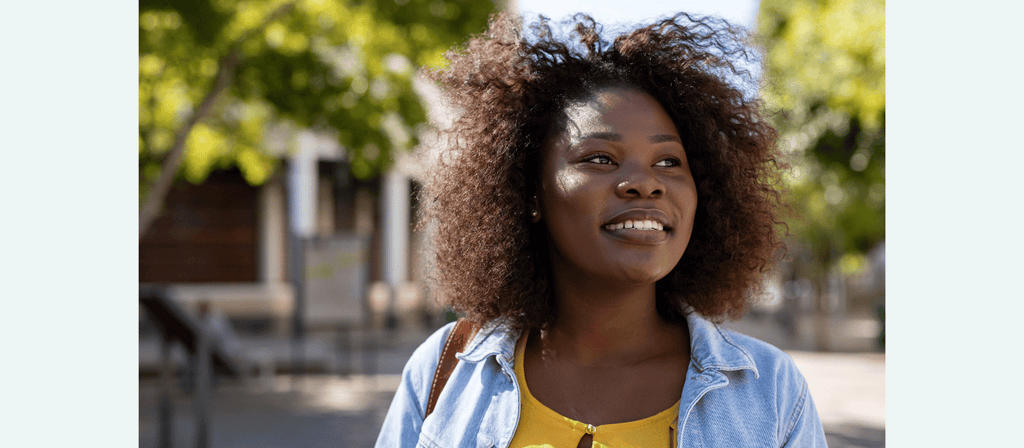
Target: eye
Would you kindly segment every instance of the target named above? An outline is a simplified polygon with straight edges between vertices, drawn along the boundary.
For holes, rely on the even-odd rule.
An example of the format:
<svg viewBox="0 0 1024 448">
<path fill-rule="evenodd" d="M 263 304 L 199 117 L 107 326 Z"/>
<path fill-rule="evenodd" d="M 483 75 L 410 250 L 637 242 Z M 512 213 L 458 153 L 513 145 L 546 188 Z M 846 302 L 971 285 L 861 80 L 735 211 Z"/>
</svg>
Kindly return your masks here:
<svg viewBox="0 0 1024 448">
<path fill-rule="evenodd" d="M 680 159 L 676 158 L 667 158 L 662 160 L 655 164 L 655 166 L 668 167 L 676 167 L 681 166 L 682 163 Z"/>
<path fill-rule="evenodd" d="M 596 154 L 587 157 L 583 159 L 583 161 L 592 163 L 601 164 L 612 164 L 612 159 L 608 155 L 600 154 Z"/>
</svg>

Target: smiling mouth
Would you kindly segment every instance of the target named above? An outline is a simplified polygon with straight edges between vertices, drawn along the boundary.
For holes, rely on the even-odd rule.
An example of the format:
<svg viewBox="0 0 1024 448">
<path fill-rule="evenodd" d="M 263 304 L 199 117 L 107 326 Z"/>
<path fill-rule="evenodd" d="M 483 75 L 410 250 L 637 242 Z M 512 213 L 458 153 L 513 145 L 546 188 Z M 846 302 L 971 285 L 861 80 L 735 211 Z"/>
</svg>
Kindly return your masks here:
<svg viewBox="0 0 1024 448">
<path fill-rule="evenodd" d="M 664 231 L 664 224 L 657 221 L 649 220 L 636 220 L 638 221 L 626 220 L 628 221 L 618 223 L 608 224 L 602 227 L 608 230 L 633 229 L 645 231 Z"/>
</svg>

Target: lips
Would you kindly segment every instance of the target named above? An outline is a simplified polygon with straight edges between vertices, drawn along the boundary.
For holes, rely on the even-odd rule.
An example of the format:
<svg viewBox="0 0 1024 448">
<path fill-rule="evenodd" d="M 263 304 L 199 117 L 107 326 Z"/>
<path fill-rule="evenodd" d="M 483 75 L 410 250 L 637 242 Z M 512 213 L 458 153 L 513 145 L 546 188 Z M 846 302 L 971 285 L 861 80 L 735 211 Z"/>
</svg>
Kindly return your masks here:
<svg viewBox="0 0 1024 448">
<path fill-rule="evenodd" d="M 672 229 L 668 216 L 659 209 L 630 209 L 617 214 L 602 226 L 603 230 L 615 238 L 629 243 L 650 245 L 660 243 L 667 240 Z"/>
</svg>

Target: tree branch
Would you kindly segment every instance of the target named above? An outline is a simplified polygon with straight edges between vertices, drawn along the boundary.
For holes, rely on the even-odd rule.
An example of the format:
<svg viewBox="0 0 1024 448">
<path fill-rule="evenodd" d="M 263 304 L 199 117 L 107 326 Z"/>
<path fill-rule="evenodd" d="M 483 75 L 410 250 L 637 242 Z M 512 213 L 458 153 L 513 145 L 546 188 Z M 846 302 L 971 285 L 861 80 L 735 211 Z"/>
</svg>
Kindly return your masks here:
<svg viewBox="0 0 1024 448">
<path fill-rule="evenodd" d="M 162 162 L 160 175 L 150 189 L 139 214 L 139 238 L 141 239 L 162 210 L 166 196 L 179 172 L 187 139 L 193 128 L 208 115 L 219 95 L 233 83 L 234 71 L 241 58 L 241 44 L 293 9 L 297 3 L 291 2 L 282 5 L 266 17 L 260 25 L 249 30 L 233 42 L 219 64 L 218 71 L 210 88 L 198 106 L 194 108 L 188 120 L 175 133 L 173 144 Z"/>
</svg>

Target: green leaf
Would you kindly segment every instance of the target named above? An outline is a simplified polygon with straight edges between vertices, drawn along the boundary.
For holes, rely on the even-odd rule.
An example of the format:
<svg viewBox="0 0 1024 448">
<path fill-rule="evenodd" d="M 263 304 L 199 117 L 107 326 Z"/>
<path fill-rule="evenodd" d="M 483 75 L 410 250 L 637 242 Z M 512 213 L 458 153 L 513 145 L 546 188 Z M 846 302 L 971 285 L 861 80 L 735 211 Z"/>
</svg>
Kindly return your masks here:
<svg viewBox="0 0 1024 448">
<path fill-rule="evenodd" d="M 231 48 L 238 47 L 240 60 L 226 90 L 218 97 L 212 109 L 187 136 L 183 160 L 177 168 L 180 177 L 195 183 L 203 182 L 212 169 L 237 166 L 250 184 L 264 183 L 278 166 L 276 157 L 269 154 L 266 130 L 286 122 L 330 131 L 351 154 L 351 173 L 359 179 L 372 178 L 388 167 L 394 152 L 408 149 L 417 143 L 411 131 L 426 122 L 425 109 L 411 86 L 419 64 L 436 61 L 445 50 L 465 40 L 469 34 L 482 31 L 496 6 L 491 0 L 448 2 L 441 0 L 374 0 L 363 2 L 332 0 L 299 0 L 287 14 L 265 24 L 270 14 L 287 2 L 276 0 L 143 0 L 139 7 L 140 191 L 144 194 L 157 176 L 164 156 L 200 101 L 207 95 Z"/>
<path fill-rule="evenodd" d="M 791 221 L 790 230 L 799 243 L 808 246 L 822 264 L 848 260 L 840 265 L 849 268 L 855 259 L 884 239 L 885 105 L 885 34 L 884 1 L 878 0 L 762 0 L 757 28 L 766 51 L 766 87 L 763 94 L 773 117 L 773 123 L 780 132 L 780 145 L 793 156 L 793 171 L 785 177 L 790 193 L 788 199 L 799 217 Z"/>
</svg>

